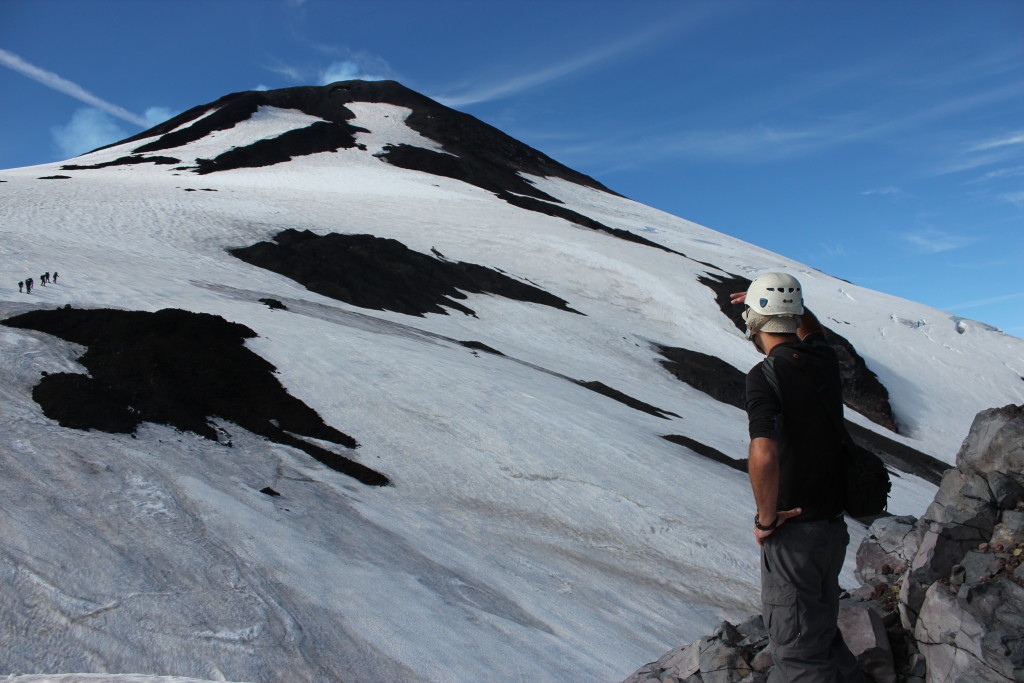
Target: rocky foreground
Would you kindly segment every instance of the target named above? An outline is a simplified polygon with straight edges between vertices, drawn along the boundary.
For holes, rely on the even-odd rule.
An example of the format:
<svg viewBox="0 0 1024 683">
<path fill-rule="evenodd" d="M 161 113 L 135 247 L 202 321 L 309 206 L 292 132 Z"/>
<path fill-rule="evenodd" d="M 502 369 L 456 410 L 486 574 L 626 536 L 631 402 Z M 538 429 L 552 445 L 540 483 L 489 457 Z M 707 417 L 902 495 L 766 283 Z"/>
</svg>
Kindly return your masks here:
<svg viewBox="0 0 1024 683">
<path fill-rule="evenodd" d="M 870 681 L 919 683 L 1024 681 L 1024 425 L 1024 404 L 979 412 L 956 457 L 956 467 L 945 472 L 936 496 L 922 517 L 884 517 L 874 522 L 857 552 L 856 576 L 862 584 L 842 601 L 839 624 L 848 645 L 858 657 Z M 767 634 L 759 614 L 735 626 L 726 621 L 711 635 L 672 650 L 658 660 L 641 667 L 624 683 L 756 683 L 767 679 L 772 667 Z"/>
</svg>

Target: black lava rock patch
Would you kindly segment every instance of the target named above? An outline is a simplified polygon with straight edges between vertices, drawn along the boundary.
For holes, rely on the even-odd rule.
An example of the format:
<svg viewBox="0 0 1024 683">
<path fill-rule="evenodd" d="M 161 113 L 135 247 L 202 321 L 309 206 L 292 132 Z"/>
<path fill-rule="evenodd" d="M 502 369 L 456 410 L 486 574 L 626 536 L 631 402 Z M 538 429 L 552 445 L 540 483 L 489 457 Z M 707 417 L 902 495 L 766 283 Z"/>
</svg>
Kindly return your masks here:
<svg viewBox="0 0 1024 683">
<path fill-rule="evenodd" d="M 455 262 L 414 251 L 396 240 L 366 235 L 329 234 L 320 236 L 310 231 L 290 230 L 276 234 L 272 242 L 263 242 L 247 247 L 229 250 L 232 255 L 250 264 L 284 275 L 302 284 L 312 291 L 362 308 L 391 311 L 423 317 L 427 313 L 448 314 L 443 305 L 473 316 L 475 311 L 456 301 L 467 299 L 465 292 L 488 293 L 516 300 L 540 304 L 575 313 L 565 301 L 543 290 L 486 267 L 464 262 Z"/>
<path fill-rule="evenodd" d="M 67 308 L 34 311 L 2 321 L 7 326 L 44 332 L 88 348 L 79 361 L 88 369 L 89 375 L 62 373 L 45 375 L 33 391 L 33 397 L 46 415 L 68 428 L 133 434 L 142 422 L 164 424 L 217 442 L 219 434 L 210 421 L 217 416 L 277 443 L 300 449 L 327 466 L 371 486 L 388 485 L 388 477 L 357 462 L 306 440 L 315 439 L 351 449 L 359 447 L 354 438 L 326 424 L 314 410 L 289 394 L 274 376 L 275 367 L 245 347 L 244 341 L 257 335 L 248 327 L 211 315 L 168 308 L 154 313 L 105 309 L 89 310 Z"/>
<path fill-rule="evenodd" d="M 714 356 L 683 348 L 660 346 L 655 347 L 664 358 L 660 363 L 678 379 L 713 398 L 721 402 L 742 409 L 744 405 L 746 381 L 743 373 L 728 363 Z"/>
<path fill-rule="evenodd" d="M 62 170 L 84 170 L 105 168 L 115 166 L 137 165 L 141 164 L 150 163 L 157 165 L 170 165 L 182 163 L 180 159 L 164 156 L 157 156 L 147 157 L 139 155 L 132 155 L 130 156 L 124 156 L 114 160 L 90 165 L 69 164 L 60 166 Z"/>
<path fill-rule="evenodd" d="M 687 448 L 702 456 L 719 463 L 727 465 L 731 468 L 744 473 L 748 472 L 748 462 L 747 458 L 737 459 L 729 456 L 692 438 L 681 435 L 664 435 L 662 438 Z"/>
<path fill-rule="evenodd" d="M 246 146 L 233 148 L 211 159 L 197 159 L 197 174 L 204 174 L 240 168 L 265 167 L 288 161 L 295 157 L 335 151 L 356 146 L 353 131 L 364 130 L 350 125 L 331 122 L 316 122 L 306 127 L 286 132 L 276 137 L 261 140 Z"/>
<path fill-rule="evenodd" d="M 669 411 L 664 410 L 635 398 L 602 383 L 598 381 L 588 381 L 576 380 L 576 383 L 585 388 L 617 401 L 633 409 L 667 420 L 670 416 L 679 418 L 680 416 Z"/>
</svg>

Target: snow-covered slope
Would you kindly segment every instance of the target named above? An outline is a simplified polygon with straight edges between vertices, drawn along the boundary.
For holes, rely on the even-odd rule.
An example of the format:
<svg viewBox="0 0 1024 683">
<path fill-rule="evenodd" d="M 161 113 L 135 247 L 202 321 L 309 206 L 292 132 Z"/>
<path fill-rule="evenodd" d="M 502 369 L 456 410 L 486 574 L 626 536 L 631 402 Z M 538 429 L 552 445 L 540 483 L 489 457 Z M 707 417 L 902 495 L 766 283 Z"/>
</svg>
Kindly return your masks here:
<svg viewBox="0 0 1024 683">
<path fill-rule="evenodd" d="M 720 622 L 757 611 L 757 553 L 749 529 L 752 504 L 746 474 L 719 461 L 746 457 L 746 418 L 734 401 L 713 399 L 758 360 L 720 304 L 721 291 L 764 270 L 784 269 L 802 280 L 809 305 L 830 328 L 845 337 L 885 388 L 898 434 L 848 408 L 846 416 L 906 470 L 895 481 L 891 512 L 920 514 L 934 492 L 934 459 L 949 463 L 977 410 L 1024 400 L 1024 341 L 921 305 L 858 287 L 709 229 L 630 201 L 470 117 L 449 110 L 393 83 L 353 83 L 234 95 L 189 112 L 135 138 L 61 164 L 0 171 L 0 319 L 0 463 L 0 673 L 112 672 L 236 680 L 613 680 Z M 217 335 L 203 336 L 213 318 L 184 316 L 162 327 L 154 316 L 98 318 L 77 310 L 102 308 L 144 312 L 178 309 L 238 323 L 235 347 L 262 384 L 242 383 Z M 677 379 L 700 368 L 697 353 L 721 359 L 710 389 Z M 119 432 L 61 426 L 114 413 L 132 423 Z M 387 480 L 385 487 L 346 473 L 342 461 L 355 462 Z M 301 432 L 283 412 L 304 406 L 316 412 Z M 693 365 L 670 371 L 662 350 L 670 348 Z M 291 402 L 266 406 L 263 399 L 280 388 Z M 14 286 L 28 276 L 38 281 L 30 296 Z M 259 243 L 265 266 L 242 259 Z M 42 288 L 39 273 L 57 270 L 58 281 Z"/>
</svg>

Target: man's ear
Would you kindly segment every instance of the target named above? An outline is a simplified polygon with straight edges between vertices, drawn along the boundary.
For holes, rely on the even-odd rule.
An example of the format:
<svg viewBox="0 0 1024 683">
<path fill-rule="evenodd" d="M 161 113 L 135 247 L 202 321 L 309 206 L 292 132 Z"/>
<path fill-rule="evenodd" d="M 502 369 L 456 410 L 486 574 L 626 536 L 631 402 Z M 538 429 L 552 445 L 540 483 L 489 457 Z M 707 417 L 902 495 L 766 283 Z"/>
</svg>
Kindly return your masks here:
<svg viewBox="0 0 1024 683">
<path fill-rule="evenodd" d="M 761 333 L 759 332 L 753 335 L 751 339 L 752 342 L 755 347 L 761 354 L 765 354 L 764 349 L 760 341 Z"/>
</svg>

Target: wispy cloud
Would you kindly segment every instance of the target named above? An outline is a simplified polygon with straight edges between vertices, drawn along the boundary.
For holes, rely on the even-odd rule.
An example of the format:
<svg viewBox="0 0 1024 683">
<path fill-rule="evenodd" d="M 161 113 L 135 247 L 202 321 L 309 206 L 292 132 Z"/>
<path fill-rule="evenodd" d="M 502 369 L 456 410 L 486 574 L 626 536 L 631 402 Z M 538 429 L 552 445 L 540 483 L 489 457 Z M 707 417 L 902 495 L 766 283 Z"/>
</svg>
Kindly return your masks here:
<svg viewBox="0 0 1024 683">
<path fill-rule="evenodd" d="M 959 249 L 977 242 L 977 238 L 973 236 L 949 233 L 933 228 L 925 228 L 920 230 L 903 233 L 900 237 L 914 246 L 920 251 L 926 253 L 939 253 Z"/>
<path fill-rule="evenodd" d="M 852 252 L 844 244 L 838 243 L 829 244 L 827 243 L 819 243 L 817 251 L 811 251 L 812 258 L 834 258 L 851 256 Z"/>
<path fill-rule="evenodd" d="M 860 192 L 861 195 L 866 196 L 878 195 L 883 196 L 907 196 L 908 193 L 898 187 L 889 185 L 884 187 L 874 188 Z"/>
<path fill-rule="evenodd" d="M 306 75 L 302 70 L 296 67 L 279 62 L 276 64 L 264 68 L 283 77 L 290 81 L 298 83 L 307 80 Z"/>
<path fill-rule="evenodd" d="M 762 163 L 806 154 L 829 144 L 833 137 L 833 124 L 826 123 L 802 128 L 765 125 L 761 124 L 729 130 L 709 130 L 667 131 L 661 134 L 648 135 L 642 138 L 612 147 L 616 162 L 601 170 L 600 174 L 609 174 L 631 169 L 664 159 L 681 157 L 705 161 L 721 161 L 745 163 Z M 591 148 L 595 153 L 606 157 L 609 151 L 609 145 L 604 140 Z M 578 146 L 578 150 L 585 150 L 586 146 Z"/>
<path fill-rule="evenodd" d="M 124 130 L 112 116 L 105 112 L 91 107 L 84 107 L 75 111 L 68 123 L 51 127 L 51 135 L 55 146 L 63 158 L 74 157 L 129 137 L 131 133 Z M 151 107 L 146 110 L 143 121 L 145 127 L 152 127 L 173 117 L 177 112 L 165 107 Z"/>
<path fill-rule="evenodd" d="M 1013 145 L 1024 144 L 1024 131 L 1019 131 L 997 138 L 988 140 L 970 147 L 967 151 L 970 152 L 981 151 Z"/>
<path fill-rule="evenodd" d="M 395 78 L 394 71 L 386 60 L 366 52 L 357 52 L 341 47 L 331 47 L 329 52 L 340 56 L 323 67 L 313 67 L 308 65 L 299 67 L 276 60 L 273 65 L 264 68 L 294 83 L 316 83 L 323 85 L 339 81 L 352 80 L 385 80 Z"/>
<path fill-rule="evenodd" d="M 1024 144 L 1024 131 L 1018 131 L 982 141 L 966 144 L 958 154 L 954 157 L 934 170 L 933 175 L 944 175 L 953 174 L 995 164 L 1005 163 L 1020 160 L 1020 150 L 1015 146 Z"/>
<path fill-rule="evenodd" d="M 999 195 L 1000 199 L 1010 202 L 1024 209 L 1024 191 L 1018 191 L 1016 192 L 1004 193 Z"/>
<path fill-rule="evenodd" d="M 950 306 L 943 307 L 945 311 L 957 311 L 965 309 L 987 306 L 1024 298 L 1024 292 L 1017 292 L 984 299 L 970 301 Z"/>
<path fill-rule="evenodd" d="M 997 169 L 986 173 L 965 183 L 969 185 L 989 182 L 1024 175 L 1024 165 Z"/>
<path fill-rule="evenodd" d="M 373 68 L 354 59 L 332 62 L 319 73 L 319 84 L 324 85 L 338 81 L 357 80 L 373 81 L 380 80 L 387 80 L 390 76 L 385 73 L 391 70 L 386 66 L 380 73 L 376 73 Z"/>
<path fill-rule="evenodd" d="M 64 158 L 73 157 L 122 139 L 129 136 L 109 114 L 94 108 L 80 108 L 72 116 L 71 120 L 65 125 L 52 127 L 51 132 L 55 145 Z"/>
<path fill-rule="evenodd" d="M 680 15 L 671 20 L 667 20 L 588 52 L 568 57 L 562 61 L 526 72 L 507 76 L 497 82 L 478 87 L 460 94 L 434 97 L 439 101 L 449 106 L 465 106 L 505 98 L 588 69 L 642 48 L 650 46 L 672 34 L 676 34 L 684 28 L 697 25 L 720 11 L 716 9 Z"/>
<path fill-rule="evenodd" d="M 0 49 L 0 63 L 42 84 L 59 92 L 66 94 L 110 115 L 141 127 L 147 127 L 146 120 L 121 107 L 106 101 L 90 93 L 80 86 L 53 73 L 35 66 L 25 61 L 13 53 Z"/>
<path fill-rule="evenodd" d="M 756 163 L 816 154 L 840 146 L 890 138 L 920 128 L 927 123 L 952 117 L 983 107 L 990 107 L 1005 100 L 1019 95 L 1019 88 L 1015 83 L 911 109 L 901 116 L 893 116 L 890 107 L 880 104 L 817 119 L 806 125 L 795 124 L 783 117 L 778 124 L 737 124 L 732 129 L 714 130 L 692 128 L 682 133 L 672 130 L 651 133 L 614 149 L 615 154 L 621 157 L 624 150 L 633 158 L 632 163 L 675 157 Z M 989 149 L 970 153 L 964 152 L 930 174 L 937 175 L 958 172 L 1005 161 L 1012 152 L 1016 135 L 1010 135 L 996 140 L 988 141 Z M 851 72 L 850 79 L 860 78 L 865 72 Z M 749 107 L 754 111 L 761 111 L 762 102 Z M 612 173 L 622 169 L 619 165 L 606 171 Z M 773 95 L 761 97 L 771 100 Z"/>
</svg>

